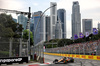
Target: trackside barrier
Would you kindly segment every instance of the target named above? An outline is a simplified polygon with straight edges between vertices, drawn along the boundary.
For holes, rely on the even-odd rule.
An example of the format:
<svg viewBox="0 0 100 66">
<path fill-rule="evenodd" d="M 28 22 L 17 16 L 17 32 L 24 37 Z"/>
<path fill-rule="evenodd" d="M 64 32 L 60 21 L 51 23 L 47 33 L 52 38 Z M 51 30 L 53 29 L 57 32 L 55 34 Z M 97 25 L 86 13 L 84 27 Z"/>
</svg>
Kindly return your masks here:
<svg viewBox="0 0 100 66">
<path fill-rule="evenodd" d="M 84 55 L 72 54 L 66 54 L 54 53 L 50 53 L 44 52 L 44 54 L 51 55 L 60 56 L 71 57 L 76 58 L 87 59 L 96 60 L 100 60 L 100 56 L 88 55 Z"/>
<path fill-rule="evenodd" d="M 52 45 L 52 48 L 47 48 L 47 47 L 45 48 L 45 52 L 48 52 L 48 53 L 62 53 L 62 54 L 79 54 L 79 55 L 100 55 L 100 39 L 99 40 L 95 40 L 95 41 L 88 41 L 88 42 L 84 42 L 84 43 L 74 43 L 75 44 L 65 45 L 61 47 L 58 47 L 58 44 L 57 47 L 53 47 L 53 44 L 55 44 L 55 43 L 44 43 L 45 45 L 51 44 Z M 57 43 L 56 44 L 57 44 Z"/>
<path fill-rule="evenodd" d="M 42 41 L 40 42 L 33 47 L 33 56 L 34 60 L 36 60 L 41 63 L 44 63 L 44 54 L 43 45 L 44 41 Z M 36 59 L 34 56 L 36 53 Z"/>
</svg>

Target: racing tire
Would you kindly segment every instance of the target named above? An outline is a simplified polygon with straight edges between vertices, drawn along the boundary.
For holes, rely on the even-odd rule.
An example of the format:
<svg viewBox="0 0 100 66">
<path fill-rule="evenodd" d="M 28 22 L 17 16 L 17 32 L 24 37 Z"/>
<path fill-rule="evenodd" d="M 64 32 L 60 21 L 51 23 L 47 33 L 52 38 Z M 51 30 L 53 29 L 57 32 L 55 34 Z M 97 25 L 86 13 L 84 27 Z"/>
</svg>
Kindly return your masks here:
<svg viewBox="0 0 100 66">
<path fill-rule="evenodd" d="M 64 64 L 67 64 L 67 61 L 65 61 Z"/>
<path fill-rule="evenodd" d="M 58 59 L 56 59 L 52 62 L 56 64 L 58 63 Z"/>
<path fill-rule="evenodd" d="M 74 63 L 74 59 L 70 61 L 72 62 L 73 63 Z"/>
</svg>

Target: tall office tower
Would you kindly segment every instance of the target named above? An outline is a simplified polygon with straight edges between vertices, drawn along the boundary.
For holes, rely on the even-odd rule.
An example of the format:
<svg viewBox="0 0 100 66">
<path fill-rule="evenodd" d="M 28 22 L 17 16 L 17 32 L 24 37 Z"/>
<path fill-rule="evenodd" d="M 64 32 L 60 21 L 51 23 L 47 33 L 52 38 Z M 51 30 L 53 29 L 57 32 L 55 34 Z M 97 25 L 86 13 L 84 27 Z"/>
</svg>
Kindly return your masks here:
<svg viewBox="0 0 100 66">
<path fill-rule="evenodd" d="M 66 10 L 64 9 L 60 9 L 58 10 L 57 11 L 57 17 L 61 20 L 62 26 L 62 38 L 66 38 Z"/>
<path fill-rule="evenodd" d="M 53 5 L 58 5 L 54 2 L 52 2 L 51 1 L 50 6 L 53 6 L 53 7 L 50 8 L 50 39 L 55 39 L 55 25 L 57 21 L 57 6 L 55 6 Z"/>
<path fill-rule="evenodd" d="M 21 24 L 22 24 L 22 26 L 24 29 L 25 31 L 27 24 L 27 20 L 29 19 L 22 14 L 21 13 L 18 17 L 18 23 Z"/>
<path fill-rule="evenodd" d="M 17 23 L 17 19 L 13 18 L 13 20 L 16 24 Z"/>
<path fill-rule="evenodd" d="M 73 2 L 72 11 L 72 39 L 74 39 L 74 35 L 77 34 L 79 36 L 80 31 L 81 33 L 81 20 L 80 7 L 78 1 L 74 1 L 76 2 Z"/>
<path fill-rule="evenodd" d="M 30 20 L 30 30 L 33 34 L 34 37 L 34 21 L 32 17 Z"/>
<path fill-rule="evenodd" d="M 34 44 L 36 44 L 42 41 L 45 41 L 45 34 L 44 29 L 45 31 L 44 26 L 45 28 L 44 20 L 44 16 L 42 16 L 40 22 L 39 20 L 42 13 L 42 11 L 37 11 L 39 12 L 34 12 L 33 16 L 34 18 Z M 38 26 L 36 25 L 38 24 Z M 40 23 L 38 23 L 38 22 L 39 22 Z M 36 27 L 37 26 L 37 29 Z"/>
<path fill-rule="evenodd" d="M 92 32 L 92 27 L 93 29 L 92 24 L 92 19 L 82 19 L 83 31 L 83 33 L 85 36 L 87 31 L 90 35 Z"/>
<path fill-rule="evenodd" d="M 30 30 L 32 33 L 34 38 L 34 23 L 32 22 L 30 22 Z"/>
<path fill-rule="evenodd" d="M 98 23 L 98 28 L 100 31 L 100 23 Z"/>
<path fill-rule="evenodd" d="M 45 32 L 46 36 L 44 37 L 46 37 L 46 41 L 49 41 L 50 39 L 50 16 L 45 16 Z"/>
<path fill-rule="evenodd" d="M 55 31 L 55 38 L 58 39 L 62 39 L 62 24 L 59 18 L 56 24 Z"/>
</svg>

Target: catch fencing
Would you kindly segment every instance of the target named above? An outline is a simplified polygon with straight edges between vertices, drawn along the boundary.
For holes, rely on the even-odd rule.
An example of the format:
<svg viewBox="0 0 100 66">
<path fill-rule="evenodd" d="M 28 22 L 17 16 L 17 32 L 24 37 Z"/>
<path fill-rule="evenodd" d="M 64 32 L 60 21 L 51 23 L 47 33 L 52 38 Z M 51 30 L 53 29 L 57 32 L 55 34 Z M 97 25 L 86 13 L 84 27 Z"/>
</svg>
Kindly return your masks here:
<svg viewBox="0 0 100 66">
<path fill-rule="evenodd" d="M 27 57 L 28 55 L 28 43 L 26 39 L 16 38 L 0 38 L 0 58 L 4 58 L 13 57 Z"/>
<path fill-rule="evenodd" d="M 44 47 L 43 49 L 44 45 L 43 46 L 44 42 L 45 41 L 42 41 L 40 42 L 33 47 L 33 56 L 35 59 L 34 55 L 36 54 L 36 60 L 40 62 L 40 63 L 44 63 Z"/>
<path fill-rule="evenodd" d="M 88 55 L 100 55 L 100 40 L 95 40 L 97 41 L 90 41 L 82 43 L 78 43 L 64 46 L 64 47 L 50 48 L 46 48 L 46 51 L 45 52 L 53 53 L 57 53 L 68 54 L 75 54 Z"/>
</svg>

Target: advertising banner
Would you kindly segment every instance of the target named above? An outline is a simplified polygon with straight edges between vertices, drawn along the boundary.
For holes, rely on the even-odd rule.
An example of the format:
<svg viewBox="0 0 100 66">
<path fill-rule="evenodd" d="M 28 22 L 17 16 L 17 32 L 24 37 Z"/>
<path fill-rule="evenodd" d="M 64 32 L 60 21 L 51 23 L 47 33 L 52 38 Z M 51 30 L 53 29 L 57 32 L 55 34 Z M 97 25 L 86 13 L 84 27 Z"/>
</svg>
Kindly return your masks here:
<svg viewBox="0 0 100 66">
<path fill-rule="evenodd" d="M 21 63 L 25 62 L 28 63 L 28 57 L 11 57 L 7 58 L 0 58 L 0 65 L 3 64 L 8 64 L 17 63 Z"/>
</svg>

